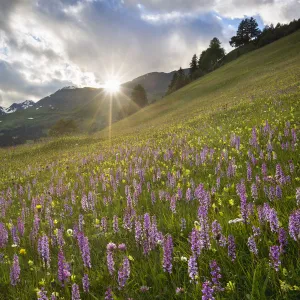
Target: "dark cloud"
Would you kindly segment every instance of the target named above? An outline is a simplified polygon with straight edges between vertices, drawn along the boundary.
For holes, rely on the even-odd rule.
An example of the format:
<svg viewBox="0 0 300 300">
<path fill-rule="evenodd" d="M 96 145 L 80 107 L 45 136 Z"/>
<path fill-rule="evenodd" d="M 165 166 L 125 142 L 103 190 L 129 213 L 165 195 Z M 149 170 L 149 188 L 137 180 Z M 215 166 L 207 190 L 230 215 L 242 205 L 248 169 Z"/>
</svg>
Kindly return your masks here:
<svg viewBox="0 0 300 300">
<path fill-rule="evenodd" d="M 28 95 L 32 96 L 35 95 L 39 97 L 45 96 L 45 92 L 50 93 L 54 90 L 59 88 L 62 84 L 65 86 L 72 84 L 70 81 L 64 81 L 62 82 L 56 79 L 50 81 L 43 85 L 37 83 L 33 83 L 25 79 L 24 75 L 17 69 L 24 69 L 24 66 L 20 63 L 10 64 L 4 61 L 0 61 L 0 89 L 4 92 L 13 92 L 17 90 L 20 94 Z"/>
</svg>

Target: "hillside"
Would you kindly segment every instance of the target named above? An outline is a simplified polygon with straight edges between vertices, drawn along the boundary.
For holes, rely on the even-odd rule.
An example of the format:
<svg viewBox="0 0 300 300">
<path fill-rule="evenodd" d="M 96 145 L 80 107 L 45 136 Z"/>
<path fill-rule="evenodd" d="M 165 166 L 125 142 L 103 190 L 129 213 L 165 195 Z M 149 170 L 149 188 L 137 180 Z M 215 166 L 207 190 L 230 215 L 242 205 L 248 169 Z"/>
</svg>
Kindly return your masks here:
<svg viewBox="0 0 300 300">
<path fill-rule="evenodd" d="M 270 45 L 247 54 L 232 62 L 225 65 L 213 72 L 206 75 L 160 101 L 125 119 L 115 124 L 111 130 L 113 134 L 122 135 L 132 132 L 132 130 L 139 131 L 158 124 L 161 126 L 167 126 L 171 124 L 185 122 L 194 118 L 203 113 L 225 108 L 229 109 L 231 105 L 256 100 L 260 98 L 269 97 L 284 94 L 288 92 L 299 91 L 300 65 L 300 31 L 297 32 Z M 104 130 L 104 136 L 108 130 Z"/>
<path fill-rule="evenodd" d="M 67 87 L 57 91 L 53 94 L 44 98 L 37 102 L 32 104 L 24 109 L 16 109 L 17 103 L 8 108 L 14 110 L 9 114 L 9 110 L 5 110 L 6 114 L 2 114 L 0 120 L 0 133 L 1 137 L 0 142 L 0 146 L 5 146 L 23 143 L 27 140 L 32 140 L 47 136 L 48 131 L 51 126 L 60 119 L 73 119 L 81 130 L 85 132 L 92 132 L 103 128 L 108 125 L 109 119 L 108 115 L 110 103 L 110 97 L 103 89 L 87 88 L 73 88 Z M 128 97 L 130 93 L 130 89 L 123 89 L 122 94 L 112 101 L 112 121 L 119 120 L 122 116 L 123 111 L 130 101 Z"/>
<path fill-rule="evenodd" d="M 157 100 L 161 98 L 166 94 L 167 90 L 173 76 L 176 71 L 174 71 L 169 73 L 159 72 L 154 72 L 143 75 L 123 84 L 122 86 L 131 89 L 133 89 L 136 85 L 140 84 L 144 87 L 146 91 L 149 96 L 148 97 L 150 101 Z M 188 75 L 189 71 L 189 69 L 184 69 L 186 75 Z"/>
<path fill-rule="evenodd" d="M 99 133 L 48 140 L 35 144 L 0 150 L 1 239 L 0 294 L 9 299 L 29 299 L 44 295 L 70 299 L 73 291 L 79 289 L 81 299 L 199 299 L 279 299 L 300 299 L 299 243 L 300 229 L 300 144 L 300 31 L 291 35 L 261 49 L 249 53 L 190 84 L 165 98 L 112 125 Z"/>
</svg>

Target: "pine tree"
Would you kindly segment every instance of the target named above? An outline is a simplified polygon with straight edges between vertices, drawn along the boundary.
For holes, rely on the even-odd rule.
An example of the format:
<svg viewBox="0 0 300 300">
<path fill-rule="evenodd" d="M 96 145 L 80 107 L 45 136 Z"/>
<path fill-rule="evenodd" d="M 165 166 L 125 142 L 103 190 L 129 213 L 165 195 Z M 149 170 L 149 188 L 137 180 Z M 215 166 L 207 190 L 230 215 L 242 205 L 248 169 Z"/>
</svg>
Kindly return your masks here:
<svg viewBox="0 0 300 300">
<path fill-rule="evenodd" d="M 261 34 L 261 30 L 258 28 L 258 24 L 254 18 L 252 16 L 248 21 L 249 34 L 250 40 L 252 40 L 256 38 Z"/>
<path fill-rule="evenodd" d="M 131 100 L 135 103 L 140 107 L 143 107 L 148 104 L 148 101 L 146 92 L 143 86 L 139 84 L 135 86 L 131 94 Z"/>
<path fill-rule="evenodd" d="M 167 94 L 169 94 L 175 91 L 176 85 L 176 83 L 178 79 L 178 72 L 176 72 L 178 71 L 174 72 L 172 79 L 168 88 Z"/>
<path fill-rule="evenodd" d="M 178 71 L 178 77 L 176 83 L 176 90 L 180 89 L 182 87 L 186 84 L 187 80 L 186 76 L 185 75 L 184 71 L 180 66 L 180 69 Z"/>
<path fill-rule="evenodd" d="M 258 37 L 261 33 L 261 32 L 256 21 L 252 16 L 250 19 L 247 18 L 241 21 L 238 27 L 237 33 L 236 36 L 232 37 L 229 43 L 233 47 L 238 47 L 247 44 L 254 39 Z"/>
<path fill-rule="evenodd" d="M 225 50 L 221 47 L 221 43 L 218 38 L 214 37 L 210 42 L 209 46 L 206 50 L 201 53 L 198 64 L 200 70 L 204 72 L 208 72 L 212 70 L 217 62 L 222 58 L 223 58 L 225 54 Z"/>
<path fill-rule="evenodd" d="M 194 54 L 190 63 L 190 76 L 191 78 L 193 74 L 197 71 L 198 67 L 198 59 L 196 54 Z"/>
</svg>

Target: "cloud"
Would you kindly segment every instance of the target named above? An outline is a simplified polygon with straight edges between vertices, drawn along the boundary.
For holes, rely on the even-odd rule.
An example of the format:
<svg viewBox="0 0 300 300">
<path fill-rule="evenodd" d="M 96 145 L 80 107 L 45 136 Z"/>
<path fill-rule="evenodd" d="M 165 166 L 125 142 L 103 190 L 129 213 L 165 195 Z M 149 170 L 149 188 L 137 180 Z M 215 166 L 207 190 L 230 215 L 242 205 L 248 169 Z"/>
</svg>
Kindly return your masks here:
<svg viewBox="0 0 300 300">
<path fill-rule="evenodd" d="M 128 0 L 128 4 L 140 7 L 141 10 L 146 10 L 153 13 L 168 14 L 173 13 L 190 13 L 194 14 L 205 13 L 215 11 L 228 18 L 242 18 L 245 16 L 259 15 L 265 23 L 287 22 L 295 18 L 299 18 L 300 4 L 299 0 L 213 0 L 209 1 L 201 0 Z"/>
<path fill-rule="evenodd" d="M 22 101 L 29 98 L 36 100 L 66 85 L 98 86 L 114 75 L 125 81 L 151 71 L 168 71 L 187 66 L 192 55 L 200 52 L 206 48 L 211 38 L 217 36 L 229 51 L 228 39 L 234 34 L 238 21 L 246 15 L 257 15 L 263 23 L 285 22 L 295 18 L 300 9 L 298 0 L 216 0 L 209 1 L 197 0 L 35 0 L 0 0 L 0 88 L 2 105 L 8 105 L 14 101 Z"/>
</svg>

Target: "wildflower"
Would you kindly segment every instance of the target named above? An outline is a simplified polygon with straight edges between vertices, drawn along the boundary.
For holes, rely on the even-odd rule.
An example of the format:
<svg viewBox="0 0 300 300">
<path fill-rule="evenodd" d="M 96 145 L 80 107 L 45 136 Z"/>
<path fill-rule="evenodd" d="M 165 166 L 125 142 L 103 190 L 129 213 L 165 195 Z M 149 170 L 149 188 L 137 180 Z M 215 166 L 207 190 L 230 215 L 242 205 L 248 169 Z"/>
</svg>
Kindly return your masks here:
<svg viewBox="0 0 300 300">
<path fill-rule="evenodd" d="M 20 270 L 19 259 L 17 255 L 14 255 L 13 262 L 12 266 L 10 270 L 10 277 L 11 285 L 15 286 L 19 281 L 20 283 Z"/>
<path fill-rule="evenodd" d="M 46 278 L 42 278 L 39 282 L 38 284 L 41 286 L 44 286 L 46 282 L 45 279 Z"/>
<path fill-rule="evenodd" d="M 241 183 L 237 185 L 237 194 L 239 195 L 241 203 L 240 205 L 241 213 L 244 223 L 246 223 L 248 219 L 247 201 L 246 188 L 244 182 L 245 181 L 241 181 Z"/>
<path fill-rule="evenodd" d="M 140 221 L 136 220 L 135 223 L 135 239 L 138 244 L 140 243 L 142 236 L 142 226 Z"/>
<path fill-rule="evenodd" d="M 45 266 L 50 267 L 50 258 L 49 241 L 47 235 L 43 235 L 38 241 L 38 251 L 40 255 Z"/>
<path fill-rule="evenodd" d="M 220 272 L 221 270 L 220 268 L 215 260 L 214 260 L 210 262 L 210 267 L 211 271 L 210 273 L 212 277 L 213 289 L 215 291 L 221 291 L 225 290 L 221 287 L 221 284 L 219 280 L 223 277 L 222 276 Z"/>
<path fill-rule="evenodd" d="M 114 215 L 113 220 L 113 229 L 114 233 L 118 233 L 119 231 L 118 216 Z"/>
<path fill-rule="evenodd" d="M 188 263 L 188 270 L 189 276 L 193 282 L 194 281 L 197 279 L 198 279 L 198 270 L 197 259 L 195 255 L 192 255 L 189 260 Z"/>
<path fill-rule="evenodd" d="M 20 255 L 26 255 L 26 249 L 22 248 L 21 248 L 19 252 Z"/>
<path fill-rule="evenodd" d="M 176 212 L 176 204 L 177 200 L 175 195 L 171 197 L 170 204 L 170 209 L 174 215 Z"/>
<path fill-rule="evenodd" d="M 41 289 L 41 290 L 37 292 L 38 300 L 48 300 L 47 293 L 48 292 L 44 290 L 44 288 Z"/>
<path fill-rule="evenodd" d="M 300 187 L 296 188 L 296 200 L 297 206 L 300 206 Z"/>
<path fill-rule="evenodd" d="M 113 274 L 115 270 L 114 266 L 115 264 L 113 257 L 113 250 L 116 250 L 117 248 L 116 244 L 115 244 L 111 242 L 109 244 L 108 242 L 106 249 L 107 247 L 107 264 L 110 275 L 114 275 Z M 126 245 L 124 244 L 119 244 L 122 245 Z M 125 246 L 121 246 L 121 248 L 123 247 Z"/>
<path fill-rule="evenodd" d="M 200 236 L 199 230 L 195 228 L 193 228 L 189 238 L 189 240 L 191 244 L 191 249 L 194 254 L 194 255 L 199 256 L 201 251 Z"/>
<path fill-rule="evenodd" d="M 72 285 L 72 300 L 80 300 L 80 293 L 78 285 L 75 283 Z"/>
<path fill-rule="evenodd" d="M 230 260 L 235 261 L 236 257 L 236 249 L 235 240 L 233 235 L 229 235 L 228 238 L 228 256 L 232 259 Z"/>
<path fill-rule="evenodd" d="M 181 256 L 180 260 L 183 262 L 187 262 L 187 257 Z"/>
<path fill-rule="evenodd" d="M 215 220 L 212 224 L 212 233 L 214 238 L 220 246 L 224 247 L 225 245 L 226 247 L 226 239 L 223 235 L 222 232 L 222 228 L 220 224 Z"/>
<path fill-rule="evenodd" d="M 101 219 L 101 230 L 106 233 L 107 231 L 107 219 L 108 218 L 104 217 L 102 218 Z"/>
<path fill-rule="evenodd" d="M 270 266 L 272 266 L 277 272 L 279 271 L 279 267 L 281 263 L 279 258 L 280 254 L 280 247 L 276 245 L 270 247 L 269 255 L 270 261 Z"/>
<path fill-rule="evenodd" d="M 235 200 L 231 199 L 229 200 L 228 201 L 229 205 L 232 206 L 234 205 L 234 201 Z"/>
<path fill-rule="evenodd" d="M 134 261 L 134 258 L 130 255 L 128 255 L 128 259 L 131 261 Z"/>
<path fill-rule="evenodd" d="M 282 190 L 280 186 L 278 184 L 276 187 L 276 192 L 275 193 L 277 198 L 280 199 L 282 198 Z"/>
<path fill-rule="evenodd" d="M 259 236 L 260 236 L 261 232 L 260 227 L 258 227 L 252 226 L 253 235 L 254 237 Z"/>
<path fill-rule="evenodd" d="M 8 241 L 8 233 L 6 229 L 4 224 L 2 223 L 0 223 L 0 248 L 4 248 L 6 245 Z"/>
<path fill-rule="evenodd" d="M 185 218 L 181 218 L 181 224 L 180 225 L 181 231 L 184 231 L 186 228 L 186 222 Z"/>
<path fill-rule="evenodd" d="M 89 279 L 88 274 L 84 274 L 83 279 L 82 277 L 83 290 L 85 293 L 89 292 L 89 288 L 90 284 L 89 283 Z"/>
<path fill-rule="evenodd" d="M 85 237 L 83 233 L 79 233 L 77 236 L 78 243 L 81 253 L 84 266 L 88 268 L 91 268 L 90 251 L 88 239 L 89 238 Z"/>
<path fill-rule="evenodd" d="M 123 243 L 122 243 L 118 245 L 118 249 L 122 251 L 126 251 L 126 249 L 127 249 L 125 244 Z"/>
<path fill-rule="evenodd" d="M 258 255 L 258 251 L 255 240 L 253 236 L 252 236 L 248 238 L 248 244 L 247 242 L 250 251 L 256 255 Z"/>
<path fill-rule="evenodd" d="M 51 295 L 51 296 L 50 300 L 57 300 L 57 298 L 59 295 L 59 293 L 55 292 L 54 291 Z"/>
<path fill-rule="evenodd" d="M 244 219 L 240 218 L 235 218 L 237 219 L 230 220 L 229 219 L 228 224 L 233 224 L 243 222 Z"/>
<path fill-rule="evenodd" d="M 105 300 L 113 300 L 113 297 L 111 288 L 110 287 L 106 290 L 105 295 Z"/>
<path fill-rule="evenodd" d="M 71 275 L 70 270 L 70 266 L 65 262 L 65 258 L 62 250 L 59 250 L 58 257 L 58 279 L 61 283 L 63 285 L 68 280 Z"/>
<path fill-rule="evenodd" d="M 258 198 L 258 194 L 257 187 L 255 183 L 254 182 L 251 186 L 251 195 L 254 200 L 257 200 Z"/>
<path fill-rule="evenodd" d="M 73 236 L 73 230 L 71 229 L 67 229 L 67 235 L 69 236 Z"/>
<path fill-rule="evenodd" d="M 277 232 L 279 228 L 279 223 L 277 215 L 276 210 L 272 208 L 273 209 L 269 209 L 268 215 L 267 218 L 269 222 L 270 226 L 272 232 Z"/>
<path fill-rule="evenodd" d="M 288 243 L 287 238 L 287 234 L 285 230 L 283 229 L 285 228 L 279 228 L 278 235 L 278 240 L 280 244 L 280 252 L 283 253 L 285 252 L 285 249 Z"/>
<path fill-rule="evenodd" d="M 150 288 L 147 286 L 141 286 L 140 289 L 141 292 L 144 293 L 148 291 L 149 291 Z"/>
<path fill-rule="evenodd" d="M 231 281 L 229 281 L 228 283 L 227 281 L 226 287 L 226 291 L 233 292 L 235 289 L 235 283 Z"/>
<path fill-rule="evenodd" d="M 295 241 L 300 240 L 300 209 L 295 211 L 290 215 L 289 220 L 289 233 L 290 235 Z"/>
<path fill-rule="evenodd" d="M 116 249 L 117 249 L 117 248 L 116 244 L 115 244 L 111 242 L 107 244 L 107 251 L 112 251 Z"/>
<path fill-rule="evenodd" d="M 18 220 L 17 227 L 20 235 L 23 236 L 25 231 L 25 227 L 24 223 L 20 217 L 18 217 Z"/>
<path fill-rule="evenodd" d="M 177 287 L 175 292 L 177 293 L 175 294 L 180 294 L 184 293 L 184 288 L 180 287 Z"/>
<path fill-rule="evenodd" d="M 118 281 L 120 289 L 122 289 L 125 285 L 128 279 L 129 279 L 130 273 L 130 263 L 128 258 L 126 256 L 123 261 L 123 263 L 118 272 Z"/>
<path fill-rule="evenodd" d="M 213 295 L 214 291 L 212 287 L 211 286 L 211 282 L 207 281 L 205 281 L 202 285 L 202 300 L 215 300 L 214 296 Z"/>
<path fill-rule="evenodd" d="M 171 235 L 168 235 L 164 241 L 163 248 L 164 253 L 163 258 L 163 268 L 165 272 L 172 273 L 172 261 L 173 247 L 173 243 Z"/>
<path fill-rule="evenodd" d="M 33 266 L 34 264 L 35 263 L 31 260 L 29 260 L 28 263 L 29 266 Z"/>
</svg>

